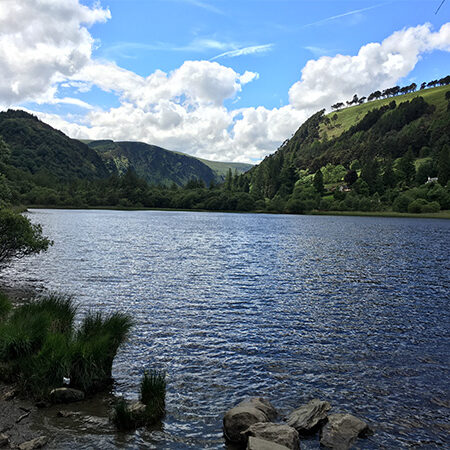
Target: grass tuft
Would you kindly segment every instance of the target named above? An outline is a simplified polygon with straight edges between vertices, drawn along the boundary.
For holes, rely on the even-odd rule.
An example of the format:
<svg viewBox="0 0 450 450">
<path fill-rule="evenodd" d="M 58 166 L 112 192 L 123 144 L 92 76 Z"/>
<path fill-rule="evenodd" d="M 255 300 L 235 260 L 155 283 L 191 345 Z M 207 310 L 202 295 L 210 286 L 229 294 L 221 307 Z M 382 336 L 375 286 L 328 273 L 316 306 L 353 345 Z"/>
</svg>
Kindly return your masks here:
<svg viewBox="0 0 450 450">
<path fill-rule="evenodd" d="M 166 376 L 165 372 L 153 370 L 145 371 L 140 386 L 140 401 L 146 405 L 148 420 L 153 423 L 159 420 L 164 416 L 165 410 L 166 380 Z"/>
<path fill-rule="evenodd" d="M 0 293 L 0 321 L 5 320 L 7 317 L 12 307 L 11 303 L 7 296 L 1 292 Z"/>
<path fill-rule="evenodd" d="M 23 392 L 40 397 L 46 396 L 50 389 L 61 386 L 63 377 L 70 377 L 72 386 L 90 392 L 103 388 L 111 381 L 112 364 L 118 348 L 127 338 L 132 322 L 128 316 L 118 313 L 105 316 L 99 313 L 88 313 L 77 331 L 74 326 L 76 310 L 71 297 L 51 294 L 33 303 L 21 306 L 14 310 L 6 320 L 0 322 L 0 361 L 10 365 Z"/>
</svg>

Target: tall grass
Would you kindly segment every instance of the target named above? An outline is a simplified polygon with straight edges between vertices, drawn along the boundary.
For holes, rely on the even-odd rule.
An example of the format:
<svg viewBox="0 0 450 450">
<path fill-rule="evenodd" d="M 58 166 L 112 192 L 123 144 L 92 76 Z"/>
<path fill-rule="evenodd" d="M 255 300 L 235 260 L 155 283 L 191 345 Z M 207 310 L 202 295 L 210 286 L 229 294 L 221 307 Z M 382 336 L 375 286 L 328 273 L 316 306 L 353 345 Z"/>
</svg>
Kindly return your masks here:
<svg viewBox="0 0 450 450">
<path fill-rule="evenodd" d="M 120 398 L 115 405 L 112 417 L 113 422 L 119 430 L 124 431 L 133 430 L 140 426 L 147 426 L 152 425 L 160 421 L 165 413 L 166 376 L 164 372 L 153 370 L 145 371 L 140 386 L 140 401 L 143 405 L 138 408 L 131 407 L 124 399 Z M 145 406 L 145 410 L 142 411 L 143 406 Z"/>
<path fill-rule="evenodd" d="M 152 370 L 148 371 L 145 371 L 140 386 L 140 401 L 146 405 L 146 413 L 148 422 L 153 423 L 159 420 L 164 416 L 165 410 L 166 380 L 166 376 L 165 372 Z"/>
<path fill-rule="evenodd" d="M 13 368 L 18 382 L 23 391 L 35 396 L 45 396 L 51 388 L 60 386 L 64 377 L 71 378 L 71 386 L 88 391 L 98 390 L 110 382 L 112 365 L 114 358 L 119 347 L 125 340 L 132 325 L 131 318 L 120 313 L 104 316 L 100 313 L 88 313 L 77 331 L 74 326 L 76 308 L 71 297 L 51 294 L 32 303 L 19 307 L 12 312 L 6 321 L 0 322 L 0 361 L 6 362 Z"/>
<path fill-rule="evenodd" d="M 6 295 L 1 292 L 0 293 L 0 321 L 5 320 L 7 316 L 11 309 L 11 303 Z"/>
</svg>

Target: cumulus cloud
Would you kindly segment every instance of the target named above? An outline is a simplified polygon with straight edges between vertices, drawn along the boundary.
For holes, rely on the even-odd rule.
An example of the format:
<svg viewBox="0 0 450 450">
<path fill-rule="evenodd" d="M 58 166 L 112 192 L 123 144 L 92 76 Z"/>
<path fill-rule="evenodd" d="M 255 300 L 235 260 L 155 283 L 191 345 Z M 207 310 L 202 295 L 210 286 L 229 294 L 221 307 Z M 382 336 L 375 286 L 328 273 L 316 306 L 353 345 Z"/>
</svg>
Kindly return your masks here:
<svg viewBox="0 0 450 450">
<path fill-rule="evenodd" d="M 450 22 L 441 27 L 439 31 L 433 32 L 430 23 L 397 31 L 380 43 L 370 43 L 361 47 L 357 55 L 353 56 L 339 54 L 333 57 L 324 56 L 316 60 L 309 60 L 302 71 L 301 80 L 295 83 L 289 90 L 290 103 L 298 110 L 317 110 L 324 107 L 328 107 L 335 102 L 351 97 L 355 93 L 365 95 L 375 90 L 392 86 L 401 78 L 406 76 L 415 66 L 423 53 L 435 50 L 450 51 Z"/>
<path fill-rule="evenodd" d="M 300 80 L 289 89 L 290 104 L 282 107 L 270 109 L 260 106 L 236 109 L 226 107 L 226 100 L 238 98 L 245 85 L 258 79 L 259 73 L 247 71 L 240 73 L 215 61 L 186 61 L 179 67 L 169 72 L 157 70 L 147 76 L 141 76 L 110 61 L 93 59 L 91 54 L 94 41 L 86 27 L 94 23 L 105 21 L 110 17 L 110 13 L 96 4 L 91 8 L 81 5 L 78 0 L 0 0 L 0 103 L 19 105 L 25 101 L 32 100 L 39 104 L 68 103 L 84 109 L 83 114 L 65 117 L 33 111 L 43 120 L 74 138 L 138 140 L 210 159 L 235 161 L 256 162 L 275 150 L 285 139 L 290 137 L 309 115 L 339 100 L 350 98 L 355 93 L 366 95 L 374 90 L 392 86 L 414 68 L 423 53 L 435 50 L 450 51 L 450 22 L 435 32 L 427 24 L 395 32 L 381 43 L 370 43 L 362 47 L 356 55 L 325 56 L 307 62 L 302 71 Z M 58 96 L 59 86 L 84 94 L 94 87 L 114 94 L 119 100 L 119 106 L 104 110 L 90 105 L 80 99 Z"/>
<path fill-rule="evenodd" d="M 97 6 L 90 8 L 80 4 L 78 0 L 1 0 L 0 6 L 0 100 L 7 105 L 46 96 L 56 81 L 61 80 L 75 73 L 89 62 L 94 41 L 86 27 L 98 22 L 103 22 L 110 18 L 110 11 Z"/>
</svg>

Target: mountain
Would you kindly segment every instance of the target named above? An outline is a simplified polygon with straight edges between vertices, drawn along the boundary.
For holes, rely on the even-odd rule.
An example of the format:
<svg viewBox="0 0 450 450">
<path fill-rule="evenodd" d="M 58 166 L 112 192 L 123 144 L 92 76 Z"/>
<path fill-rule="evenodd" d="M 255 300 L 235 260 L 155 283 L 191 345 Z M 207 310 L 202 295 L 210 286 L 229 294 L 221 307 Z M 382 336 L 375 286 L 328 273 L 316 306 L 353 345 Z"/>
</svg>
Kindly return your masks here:
<svg viewBox="0 0 450 450">
<path fill-rule="evenodd" d="M 423 178 L 438 176 L 440 155 L 447 152 L 450 144 L 450 118 L 448 92 L 448 85 L 365 103 L 325 115 L 325 110 L 319 111 L 307 120 L 290 139 L 286 140 L 276 152 L 266 158 L 244 175 L 250 185 L 250 192 L 260 198 L 286 197 L 293 192 L 294 187 L 308 178 L 311 182 L 313 175 L 320 169 L 325 177 L 327 172 L 338 167 L 341 174 L 335 180 L 325 179 L 325 184 L 344 182 L 344 176 L 348 171 L 355 170 L 360 175 L 370 181 L 364 168 L 375 164 L 379 183 L 388 166 L 388 172 L 393 170 L 397 182 L 404 181 L 409 182 L 401 166 L 403 158 L 408 154 L 421 178 L 417 182 L 423 182 Z M 379 191 L 375 186 L 369 186 L 372 194 Z"/>
<path fill-rule="evenodd" d="M 11 152 L 9 164 L 18 171 L 27 175 L 50 176 L 60 181 L 68 181 L 76 179 L 85 179 L 104 178 L 109 176 L 110 172 L 98 154 L 86 145 L 79 141 L 71 138 L 41 121 L 36 117 L 24 111 L 18 110 L 9 110 L 0 114 L 0 135 L 8 146 Z"/>
<path fill-rule="evenodd" d="M 151 184 L 159 184 L 168 186 L 174 183 L 180 186 L 184 185 L 190 180 L 195 179 L 202 180 L 207 186 L 212 182 L 222 183 L 229 169 L 241 174 L 253 166 L 242 163 L 230 163 L 209 161 L 191 156 L 183 153 L 170 151 L 160 147 L 139 142 L 115 142 L 111 140 L 100 140 L 98 141 L 85 141 L 89 147 L 97 152 L 111 172 L 117 171 L 120 175 L 124 173 L 130 168 L 134 170 L 136 174 Z"/>
</svg>

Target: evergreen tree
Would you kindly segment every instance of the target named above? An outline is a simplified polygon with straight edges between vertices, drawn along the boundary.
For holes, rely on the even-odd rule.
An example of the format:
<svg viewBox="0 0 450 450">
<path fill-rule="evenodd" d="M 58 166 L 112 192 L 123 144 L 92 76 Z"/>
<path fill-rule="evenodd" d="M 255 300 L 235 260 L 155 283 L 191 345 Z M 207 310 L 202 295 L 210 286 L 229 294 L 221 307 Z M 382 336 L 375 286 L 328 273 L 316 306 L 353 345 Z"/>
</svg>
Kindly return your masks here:
<svg viewBox="0 0 450 450">
<path fill-rule="evenodd" d="M 321 170 L 319 169 L 316 173 L 313 180 L 313 184 L 316 191 L 320 194 L 324 193 L 323 175 Z"/>
<path fill-rule="evenodd" d="M 444 145 L 440 153 L 439 157 L 438 180 L 442 186 L 446 186 L 450 178 L 450 145 Z"/>
<path fill-rule="evenodd" d="M 413 179 L 414 179 L 416 171 L 415 170 L 414 161 L 411 147 L 410 147 L 407 152 L 400 160 L 398 164 L 398 169 L 403 173 L 405 177 L 405 180 L 409 185 Z"/>
</svg>

